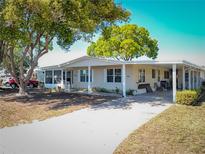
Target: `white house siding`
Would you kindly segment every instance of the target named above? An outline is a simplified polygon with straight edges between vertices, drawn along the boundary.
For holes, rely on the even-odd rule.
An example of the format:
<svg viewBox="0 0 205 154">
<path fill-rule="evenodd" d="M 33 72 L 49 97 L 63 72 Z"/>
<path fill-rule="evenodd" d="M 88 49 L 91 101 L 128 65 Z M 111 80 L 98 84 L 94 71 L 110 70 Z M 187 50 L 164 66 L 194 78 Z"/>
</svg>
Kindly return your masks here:
<svg viewBox="0 0 205 154">
<path fill-rule="evenodd" d="M 145 82 L 143 83 L 149 83 L 152 89 L 155 90 L 154 87 L 154 83 L 158 83 L 158 70 L 160 70 L 160 80 L 165 80 L 164 77 L 164 71 L 167 70 L 168 72 L 168 69 L 159 67 L 160 66 L 144 65 L 131 65 L 132 69 L 132 71 L 130 76 L 132 79 L 127 81 L 127 88 L 133 89 L 137 89 L 137 83 L 139 80 L 139 69 L 145 69 Z M 152 77 L 152 69 L 155 69 L 156 71 L 156 75 L 154 79 Z M 170 76 L 171 78 L 171 73 Z"/>
<path fill-rule="evenodd" d="M 182 69 L 178 69 L 178 74 L 177 75 L 178 81 L 177 85 L 178 83 L 178 88 L 181 89 L 183 88 L 182 83 L 183 85 L 183 73 Z"/>
<path fill-rule="evenodd" d="M 139 82 L 139 69 L 145 69 L 145 83 L 149 83 L 154 91 L 154 83 L 158 83 L 158 70 L 160 70 L 160 80 L 165 80 L 164 77 L 164 71 L 169 69 L 148 65 L 137 65 L 129 64 L 131 65 L 126 65 L 126 89 L 132 89 L 137 90 L 138 85 L 137 84 L 138 80 Z M 111 66 L 105 66 L 91 67 L 91 68 L 93 71 L 93 80 L 91 83 L 92 88 L 97 87 L 104 88 L 112 90 L 118 88 L 122 90 L 122 83 L 108 83 L 107 81 L 106 70 L 110 68 L 122 68 L 122 66 L 120 65 L 115 65 Z M 77 68 L 73 68 L 73 87 L 76 88 L 87 88 L 87 82 L 80 82 L 79 77 L 79 70 L 84 69 L 89 69 L 86 67 L 81 67 Z M 152 69 L 155 69 L 156 71 L 156 75 L 155 79 L 152 79 Z M 171 73 L 170 76 L 171 78 Z"/>
<path fill-rule="evenodd" d="M 109 66 L 107 67 L 101 66 L 97 67 L 91 67 L 91 69 L 93 73 L 93 79 L 91 83 L 92 88 L 97 87 L 109 89 L 111 90 L 116 88 L 116 87 L 120 89 L 122 89 L 122 83 L 107 83 L 106 76 L 104 76 L 104 70 L 106 70 L 108 68 L 121 68 L 121 66 Z M 79 70 L 85 69 L 89 69 L 86 67 L 82 67 L 78 68 L 74 68 L 74 76 L 73 76 L 74 78 L 73 83 L 74 81 L 73 86 L 75 88 L 87 88 L 88 84 L 87 82 L 80 82 L 79 77 Z"/>
</svg>

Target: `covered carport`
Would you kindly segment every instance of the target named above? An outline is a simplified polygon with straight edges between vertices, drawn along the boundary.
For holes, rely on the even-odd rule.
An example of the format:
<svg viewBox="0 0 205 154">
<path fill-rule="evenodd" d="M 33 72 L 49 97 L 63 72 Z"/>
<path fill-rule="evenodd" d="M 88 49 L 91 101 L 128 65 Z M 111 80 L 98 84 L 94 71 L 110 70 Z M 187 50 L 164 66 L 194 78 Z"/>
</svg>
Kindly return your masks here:
<svg viewBox="0 0 205 154">
<path fill-rule="evenodd" d="M 200 87 L 202 79 L 201 76 L 201 72 L 204 71 L 201 67 L 191 63 L 183 60 L 184 61 L 177 61 L 169 62 L 163 61 L 142 61 L 130 62 L 126 63 L 126 65 L 130 64 L 134 64 L 149 65 L 157 67 L 162 67 L 168 69 L 170 73 L 170 79 L 172 91 L 173 98 L 173 102 L 177 101 L 176 100 L 176 94 L 177 90 L 183 90 L 187 89 L 191 90 L 192 89 L 196 89 Z M 127 74 L 123 75 L 126 76 L 126 75 Z M 122 71 L 125 72 L 127 71 Z M 126 86 L 126 83 L 125 84 Z"/>
</svg>

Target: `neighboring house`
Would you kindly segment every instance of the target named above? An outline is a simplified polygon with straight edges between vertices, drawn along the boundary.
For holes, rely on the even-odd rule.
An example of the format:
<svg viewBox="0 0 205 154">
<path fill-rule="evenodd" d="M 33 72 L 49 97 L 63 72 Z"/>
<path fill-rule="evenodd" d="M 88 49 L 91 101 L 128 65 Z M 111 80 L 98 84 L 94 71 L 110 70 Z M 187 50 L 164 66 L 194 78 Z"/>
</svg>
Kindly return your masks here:
<svg viewBox="0 0 205 154">
<path fill-rule="evenodd" d="M 0 86 L 3 86 L 9 79 L 10 77 L 11 79 L 11 76 L 6 69 L 0 67 Z"/>
<path fill-rule="evenodd" d="M 200 82 L 205 79 L 204 75 L 205 71 L 202 67 L 196 65 L 186 61 L 175 61 L 167 62 L 150 60 L 148 61 L 120 61 L 100 58 L 96 58 L 87 56 L 82 56 L 82 57 L 71 59 L 64 63 L 57 65 L 42 67 L 41 68 L 44 72 L 44 79 L 45 87 L 49 88 L 53 88 L 59 86 L 66 89 L 68 85 L 72 88 L 87 88 L 88 92 L 92 92 L 92 88 L 104 88 L 112 90 L 117 88 L 121 90 L 124 97 L 126 97 L 126 91 L 130 89 L 134 90 L 139 91 L 140 87 L 144 87 L 149 86 L 152 91 L 154 91 L 163 83 L 168 83 L 171 85 L 168 87 L 173 89 L 173 101 L 175 101 L 176 91 L 178 89 L 192 89 L 200 87 Z"/>
</svg>

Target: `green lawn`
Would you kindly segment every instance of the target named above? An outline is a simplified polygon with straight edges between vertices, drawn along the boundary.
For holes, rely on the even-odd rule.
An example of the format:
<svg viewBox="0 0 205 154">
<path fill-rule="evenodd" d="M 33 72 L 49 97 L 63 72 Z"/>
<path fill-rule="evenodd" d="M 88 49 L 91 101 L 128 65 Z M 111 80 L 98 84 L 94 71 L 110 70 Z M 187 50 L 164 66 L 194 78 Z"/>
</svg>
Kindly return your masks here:
<svg viewBox="0 0 205 154">
<path fill-rule="evenodd" d="M 129 135 L 128 138 L 123 141 L 117 148 L 114 153 L 117 154 L 155 154 L 200 154 L 205 153 L 205 103 L 201 106 L 190 106 L 174 105 L 138 129 Z"/>
</svg>

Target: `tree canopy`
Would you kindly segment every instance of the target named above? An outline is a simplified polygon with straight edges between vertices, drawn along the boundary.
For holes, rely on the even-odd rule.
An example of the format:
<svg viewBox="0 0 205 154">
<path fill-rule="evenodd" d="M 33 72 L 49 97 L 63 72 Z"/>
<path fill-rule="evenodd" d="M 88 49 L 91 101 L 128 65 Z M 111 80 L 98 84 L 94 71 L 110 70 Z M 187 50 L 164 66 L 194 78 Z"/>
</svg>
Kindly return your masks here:
<svg viewBox="0 0 205 154">
<path fill-rule="evenodd" d="M 158 45 L 157 40 L 151 38 L 148 30 L 143 27 L 140 27 L 136 25 L 130 24 L 125 24 L 127 25 L 119 26 L 113 26 L 105 28 L 103 32 L 102 31 L 102 36 L 95 42 L 91 43 L 87 50 L 87 54 L 91 56 L 98 57 L 111 57 L 120 60 L 130 61 L 134 58 L 137 58 L 141 56 L 146 56 L 150 58 L 154 59 L 157 57 L 158 53 Z"/>
<path fill-rule="evenodd" d="M 2 0 L 0 3 L 0 51 L 4 56 L 3 60 L 6 67 L 12 75 L 18 82 L 21 90 L 26 85 L 38 63 L 38 59 L 52 49 L 52 43 L 54 38 L 56 38 L 58 44 L 63 48 L 67 49 L 77 40 L 83 38 L 86 40 L 92 37 L 95 32 L 103 28 L 111 25 L 117 21 L 125 21 L 129 18 L 130 13 L 122 8 L 122 7 L 115 4 L 113 0 L 42 0 Z M 16 68 L 19 69 L 19 75 L 17 77 Z M 26 70 L 25 63 L 30 67 Z M 27 75 L 24 74 L 27 71 Z"/>
</svg>

